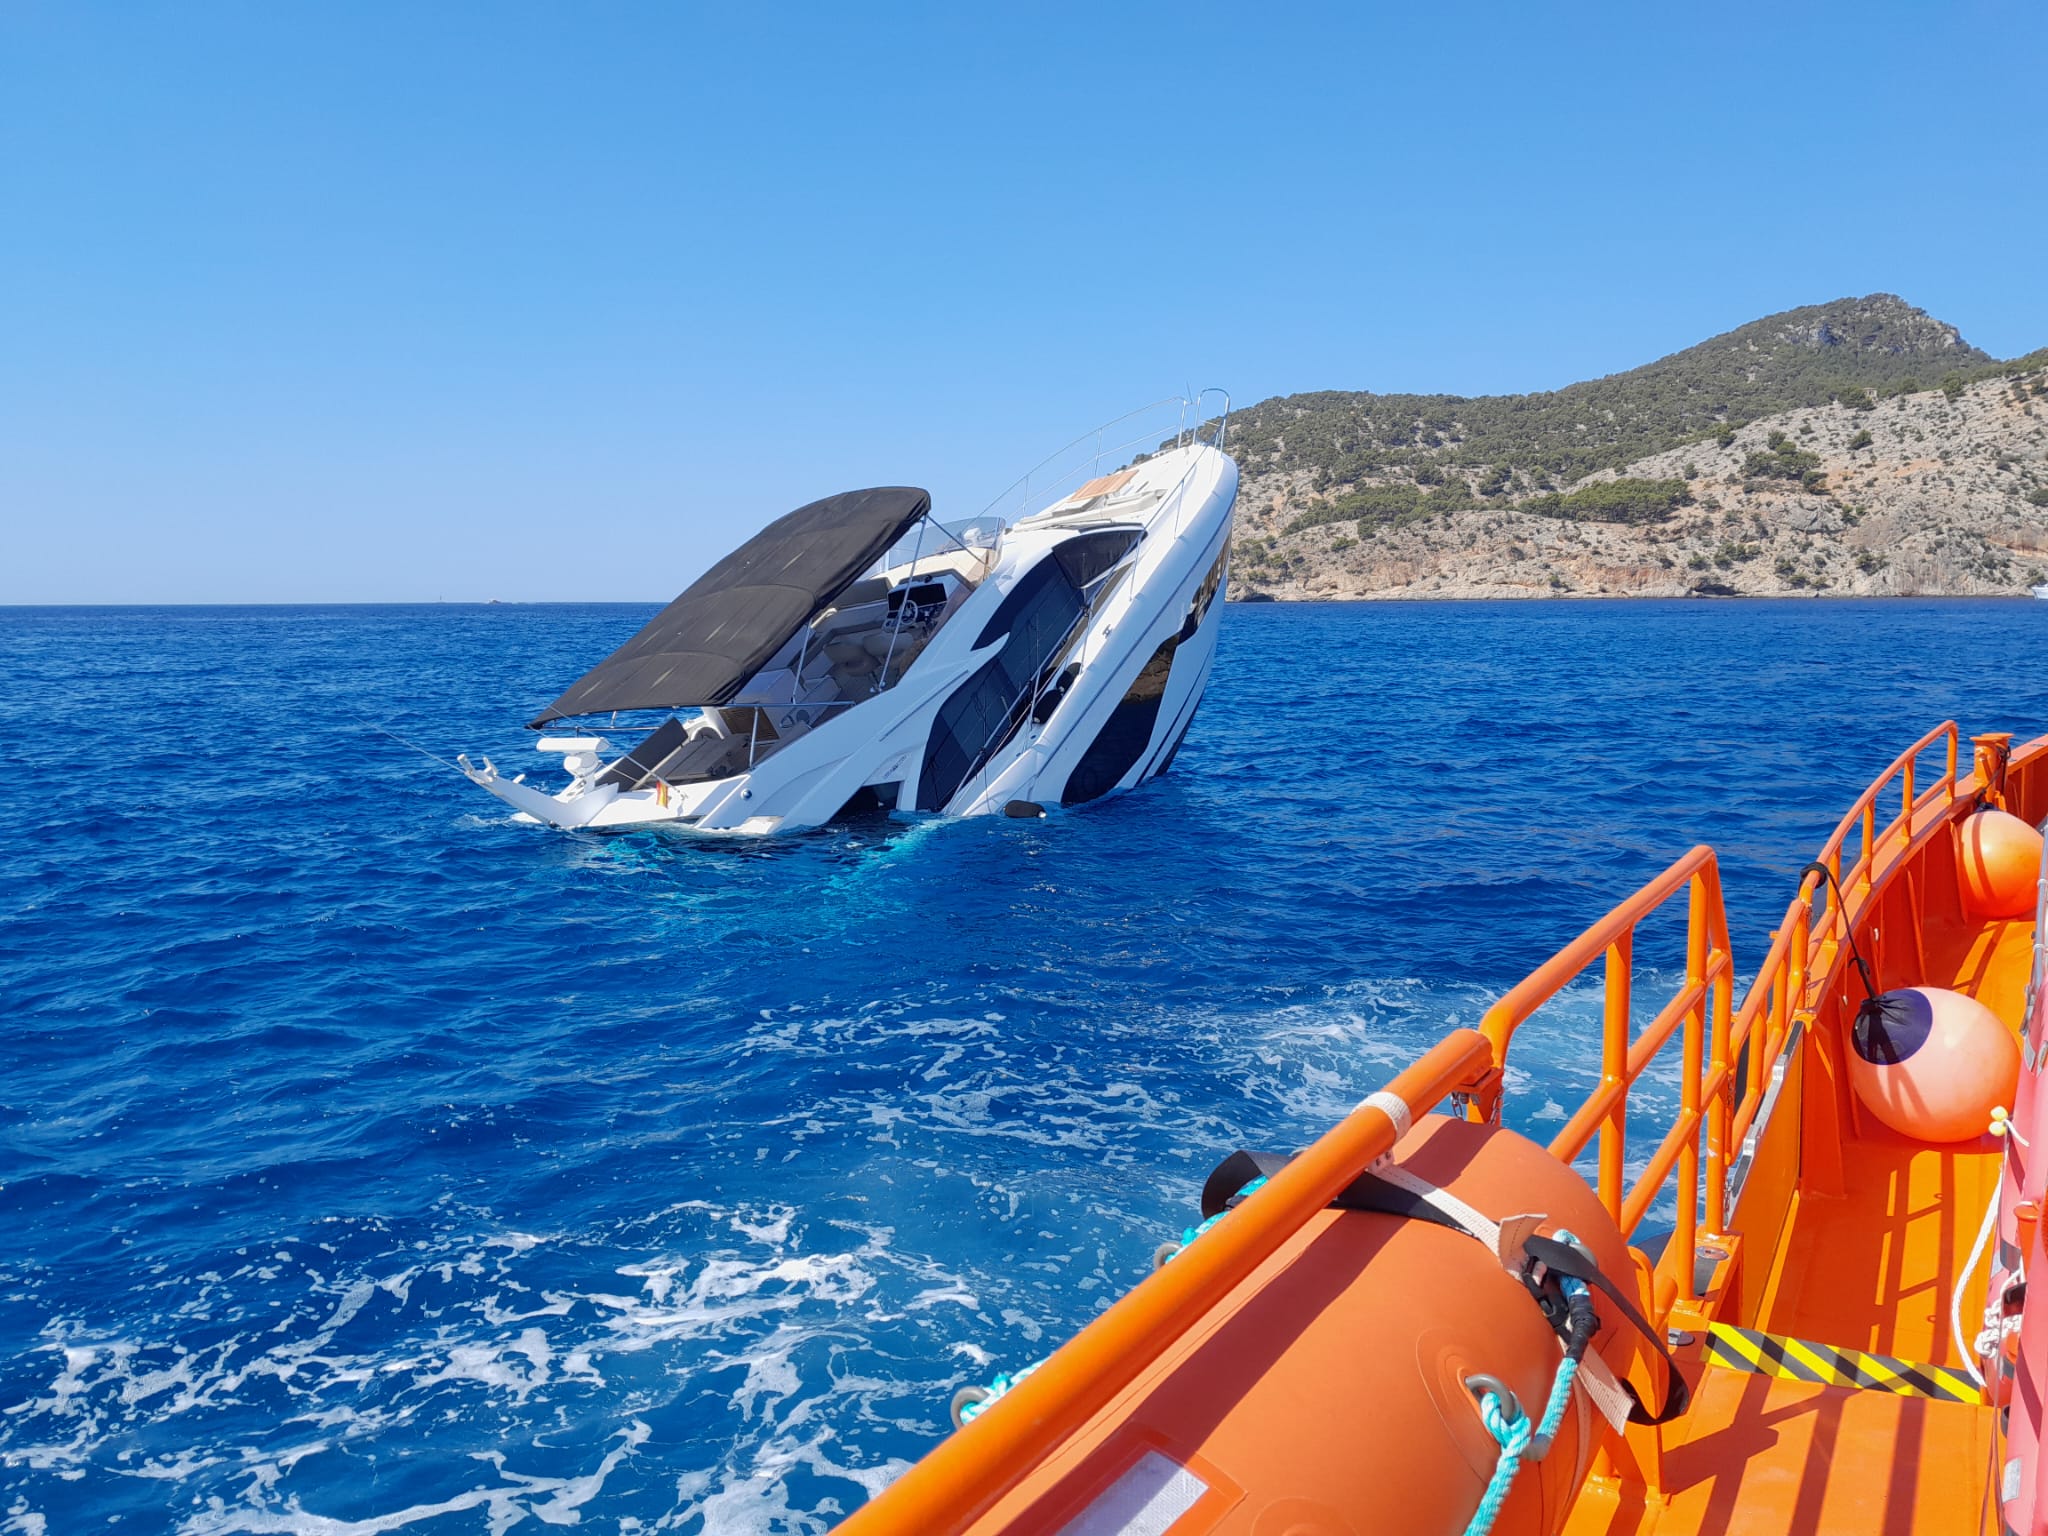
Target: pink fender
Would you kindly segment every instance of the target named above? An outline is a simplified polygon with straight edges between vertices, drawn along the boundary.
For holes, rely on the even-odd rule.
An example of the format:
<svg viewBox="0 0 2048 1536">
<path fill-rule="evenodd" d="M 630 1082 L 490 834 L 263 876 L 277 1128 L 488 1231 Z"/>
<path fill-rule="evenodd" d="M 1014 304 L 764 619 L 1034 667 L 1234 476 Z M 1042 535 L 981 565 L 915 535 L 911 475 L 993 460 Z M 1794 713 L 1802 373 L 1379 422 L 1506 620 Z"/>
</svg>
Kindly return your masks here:
<svg viewBox="0 0 2048 1536">
<path fill-rule="evenodd" d="M 2036 907 L 2035 955 L 2024 1034 L 2024 1051 L 2011 1122 L 2027 1145 L 2008 1139 L 2001 1185 L 1997 1239 L 1986 1302 L 1994 1305 L 2021 1276 L 2033 1276 L 2020 1316 L 2019 1332 L 1985 1364 L 1991 1401 L 2008 1407 L 2005 1464 L 1998 1470 L 2004 1531 L 2019 1536 L 2048 1536 L 2048 1492 L 2039 1475 L 2044 1403 L 2048 1403 L 2048 1249 L 2044 1249 L 2039 1214 L 2048 1203 L 2048 1094 L 2039 1081 L 2048 1056 L 2048 987 L 2043 984 L 2043 905 L 2048 902 L 2048 874 L 2044 876 Z M 2017 1213 L 2024 1204 L 2035 1214 L 2023 1231 Z"/>
</svg>

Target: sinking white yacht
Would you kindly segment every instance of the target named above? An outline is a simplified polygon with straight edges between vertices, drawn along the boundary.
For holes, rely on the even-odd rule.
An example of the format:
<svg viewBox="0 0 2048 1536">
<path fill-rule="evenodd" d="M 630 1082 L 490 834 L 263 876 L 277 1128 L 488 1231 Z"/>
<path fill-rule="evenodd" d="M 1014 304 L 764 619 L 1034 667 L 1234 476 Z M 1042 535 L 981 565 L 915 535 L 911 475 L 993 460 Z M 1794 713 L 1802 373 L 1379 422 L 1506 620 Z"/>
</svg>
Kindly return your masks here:
<svg viewBox="0 0 2048 1536">
<path fill-rule="evenodd" d="M 1214 656 L 1238 480 L 1236 463 L 1221 449 L 1228 401 L 1215 421 L 1183 427 L 1111 473 L 1092 472 L 1125 456 L 1096 433 L 1067 470 L 1033 471 L 1005 499 L 1039 510 L 954 531 L 934 521 L 928 493 L 908 486 L 854 491 L 817 501 L 781 518 L 723 560 L 533 720 L 542 753 L 560 754 L 571 783 L 553 794 L 461 756 L 462 771 L 527 819 L 573 829 L 672 823 L 708 832 L 763 834 L 809 827 L 863 811 L 1034 815 L 1129 788 L 1168 769 L 1201 700 Z M 621 753 L 613 739 L 629 732 L 641 739 Z"/>
</svg>

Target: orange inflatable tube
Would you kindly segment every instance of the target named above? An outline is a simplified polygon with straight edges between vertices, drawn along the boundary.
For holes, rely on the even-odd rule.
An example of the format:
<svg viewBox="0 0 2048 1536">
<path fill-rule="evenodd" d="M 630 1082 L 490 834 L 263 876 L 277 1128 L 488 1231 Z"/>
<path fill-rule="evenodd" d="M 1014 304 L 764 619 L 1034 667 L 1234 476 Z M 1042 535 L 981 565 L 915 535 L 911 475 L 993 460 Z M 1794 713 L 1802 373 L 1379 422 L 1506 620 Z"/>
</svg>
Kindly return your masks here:
<svg viewBox="0 0 2048 1536">
<path fill-rule="evenodd" d="M 1521 1283 L 1474 1237 L 1427 1221 L 1370 1211 L 1324 1210 L 967 1528 L 978 1535 L 1162 1529 L 1199 1508 L 1192 1529 L 1243 1536 L 1340 1536 L 1392 1529 L 1462 1531 L 1478 1506 L 1501 1451 L 1481 1419 L 1474 1377 L 1490 1377 L 1512 1390 L 1531 1419 L 1541 1415 L 1561 1359 L 1560 1339 Z M 1509 1131 L 1431 1115 L 1399 1143 L 1400 1165 L 1493 1218 L 1540 1212 L 1544 1234 L 1566 1228 L 1591 1248 L 1602 1272 L 1634 1292 L 1636 1271 L 1623 1239 L 1586 1183 L 1538 1146 Z M 1558 1530 L 1587 1470 L 1602 1422 L 1577 1391 L 1555 1442 L 1543 1459 L 1525 1461 L 1493 1531 L 1533 1536 Z M 1662 1369 L 1605 1299 L 1593 1349 L 1647 1401 L 1658 1401 Z"/>
</svg>

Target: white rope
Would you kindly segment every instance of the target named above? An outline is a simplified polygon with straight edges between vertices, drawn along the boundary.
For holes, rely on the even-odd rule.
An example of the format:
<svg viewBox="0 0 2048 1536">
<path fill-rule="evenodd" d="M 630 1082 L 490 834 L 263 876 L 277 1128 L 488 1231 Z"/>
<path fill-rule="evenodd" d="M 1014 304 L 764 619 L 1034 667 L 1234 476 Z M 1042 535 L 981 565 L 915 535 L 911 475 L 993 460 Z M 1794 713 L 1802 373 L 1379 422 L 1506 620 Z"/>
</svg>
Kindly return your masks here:
<svg viewBox="0 0 2048 1536">
<path fill-rule="evenodd" d="M 1962 1322 L 1962 1302 L 1970 1281 L 1983 1257 L 1996 1223 L 2002 1190 L 2003 1161 L 2001 1157 L 2001 1178 L 1994 1182 L 1991 1196 L 1965 1268 L 1957 1277 L 1952 1290 L 1950 1319 L 1952 1338 L 1964 1367 L 1981 1390 L 1987 1384 L 1977 1365 L 1977 1354 L 1972 1341 L 1965 1335 Z"/>
<path fill-rule="evenodd" d="M 458 765 L 448 760 L 370 720 L 356 716 L 360 724 L 458 773 L 463 771 Z"/>
</svg>

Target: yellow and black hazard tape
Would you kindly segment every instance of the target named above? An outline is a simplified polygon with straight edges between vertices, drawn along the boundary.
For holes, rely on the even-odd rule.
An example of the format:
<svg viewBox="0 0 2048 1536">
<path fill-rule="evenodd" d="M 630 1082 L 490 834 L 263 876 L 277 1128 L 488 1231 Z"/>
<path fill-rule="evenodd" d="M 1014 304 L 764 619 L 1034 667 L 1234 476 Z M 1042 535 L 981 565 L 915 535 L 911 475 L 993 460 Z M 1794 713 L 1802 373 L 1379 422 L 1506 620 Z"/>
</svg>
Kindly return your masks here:
<svg viewBox="0 0 2048 1536">
<path fill-rule="evenodd" d="M 1965 1372 L 1740 1328 L 1715 1322 L 1709 1326 L 1705 1352 L 1705 1363 L 1737 1370 L 1832 1385 L 1971 1404 L 1982 1402 L 1980 1389 Z"/>
</svg>

